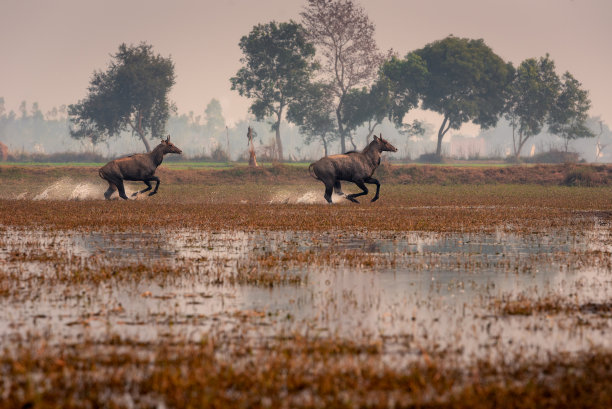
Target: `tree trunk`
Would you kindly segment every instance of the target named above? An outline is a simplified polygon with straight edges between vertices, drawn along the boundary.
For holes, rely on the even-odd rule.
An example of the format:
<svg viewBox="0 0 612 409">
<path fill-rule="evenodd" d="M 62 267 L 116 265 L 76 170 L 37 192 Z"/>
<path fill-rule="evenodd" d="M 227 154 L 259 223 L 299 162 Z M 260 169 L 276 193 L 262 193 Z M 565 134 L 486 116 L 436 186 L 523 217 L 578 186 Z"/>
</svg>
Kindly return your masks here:
<svg viewBox="0 0 612 409">
<path fill-rule="evenodd" d="M 345 153 L 346 151 L 345 138 L 345 134 L 342 122 L 341 108 L 341 104 L 340 103 L 336 110 L 336 115 L 338 123 L 338 128 L 340 139 L 341 149 L 341 153 Z"/>
<path fill-rule="evenodd" d="M 516 158 L 517 152 L 517 145 L 515 135 L 516 124 L 514 123 L 512 123 L 512 130 L 513 146 L 513 150 Z"/>
<path fill-rule="evenodd" d="M 252 129 L 249 125 L 247 134 L 249 149 L 249 166 L 252 167 L 257 167 L 256 155 L 254 146 L 253 142 L 253 138 Z"/>
<path fill-rule="evenodd" d="M 280 132 L 280 128 L 282 113 L 282 108 L 280 109 L 278 113 L 278 117 L 276 125 L 276 137 L 277 155 L 279 162 L 283 162 L 283 150 Z"/>
<path fill-rule="evenodd" d="M 353 139 L 351 132 L 347 132 L 347 137 L 351 144 L 353 148 L 353 150 L 357 150 L 357 147 Z"/>
<path fill-rule="evenodd" d="M 133 124 L 131 120 L 129 122 L 132 128 L 132 130 L 136 132 L 145 146 L 146 150 L 147 153 L 151 152 L 150 146 L 142 130 L 142 117 L 140 112 L 138 112 L 137 115 L 137 122 L 136 126 Z"/>
<path fill-rule="evenodd" d="M 368 123 L 368 133 L 366 137 L 366 146 L 369 145 L 370 141 L 370 138 L 374 132 L 375 129 L 378 124 L 378 122 L 373 125 L 372 127 L 371 122 L 370 120 Z"/>
<path fill-rule="evenodd" d="M 321 136 L 322 143 L 324 148 L 324 156 L 328 156 L 328 153 L 327 142 L 325 138 L 325 136 Z"/>
<path fill-rule="evenodd" d="M 441 152 L 442 140 L 444 136 L 449 129 L 450 127 L 450 121 L 449 121 L 447 116 L 445 116 L 442 124 L 440 128 L 439 129 L 437 142 L 436 155 L 437 157 L 441 157 Z M 446 127 L 447 122 L 449 123 Z"/>
<path fill-rule="evenodd" d="M 519 137 L 518 146 L 515 150 L 515 159 L 518 163 L 520 160 L 520 153 L 522 149 L 523 146 L 528 138 L 529 137 L 525 137 L 523 140 L 524 135 L 520 132 L 519 133 Z"/>
<path fill-rule="evenodd" d="M 252 140 L 250 143 L 249 152 L 249 166 L 251 167 L 255 167 L 259 166 L 257 164 L 255 151 Z"/>
<path fill-rule="evenodd" d="M 142 141 L 145 146 L 147 154 L 148 153 L 152 152 L 149 144 L 146 138 L 142 133 L 138 132 L 137 132 Z"/>
</svg>

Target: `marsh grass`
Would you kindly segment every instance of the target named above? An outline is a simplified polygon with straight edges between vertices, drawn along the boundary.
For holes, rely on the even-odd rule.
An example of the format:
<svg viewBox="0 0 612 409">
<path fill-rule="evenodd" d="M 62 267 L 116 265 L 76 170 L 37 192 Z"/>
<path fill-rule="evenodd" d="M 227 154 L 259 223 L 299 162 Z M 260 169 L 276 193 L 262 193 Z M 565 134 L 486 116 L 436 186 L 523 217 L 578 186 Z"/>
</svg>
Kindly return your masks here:
<svg viewBox="0 0 612 409">
<path fill-rule="evenodd" d="M 29 200 L 59 178 L 99 183 L 95 167 L 0 167 L 0 302 L 19 313 L 2 335 L 0 358 L 0 408 L 165 407 L 383 408 L 394 407 L 489 408 L 512 407 L 612 407 L 612 356 L 609 348 L 588 348 L 576 353 L 525 354 L 496 337 L 492 356 L 462 357 L 461 346 L 419 334 L 414 306 L 398 307 L 396 319 L 403 317 L 411 324 L 404 333 L 341 337 L 309 320 L 302 321 L 266 310 L 241 308 L 213 313 L 192 307 L 215 297 L 230 297 L 241 288 L 254 288 L 267 296 L 312 284 L 319 285 L 306 297 L 324 296 L 317 312 L 323 316 L 341 304 L 356 309 L 375 309 L 380 298 L 360 300 L 354 291 L 334 295 L 323 283 L 312 283 L 314 273 L 333 275 L 348 272 L 373 278 L 401 270 L 431 281 L 422 299 L 437 317 L 445 317 L 438 300 L 427 300 L 448 286 L 462 292 L 477 274 L 538 277 L 537 265 L 577 274 L 585 269 L 606 279 L 612 269 L 610 230 L 612 223 L 612 192 L 602 178 L 597 187 L 563 187 L 564 167 L 506 167 L 469 170 L 446 167 L 392 167 L 385 170 L 381 198 L 377 203 L 323 205 L 322 185 L 303 176 L 304 167 L 280 166 L 254 170 L 235 167 L 224 169 L 160 169 L 162 183 L 159 194 L 146 200 L 118 201 Z M 569 317 L 562 325 L 579 326 L 579 316 L 597 317 L 600 332 L 610 331 L 610 301 L 581 299 L 561 293 L 497 295 L 487 282 L 473 303 L 483 303 L 485 317 L 475 317 L 471 328 L 458 331 L 484 333 L 496 322 L 554 316 Z M 482 254 L 477 246 L 468 251 L 398 250 L 393 244 L 405 240 L 407 231 L 470 236 L 509 232 L 537 248 L 532 252 Z M 110 236 L 108 248 L 72 249 L 67 238 L 87 235 Z M 43 311 L 29 310 L 45 295 L 66 317 L 56 322 Z M 124 297 L 137 297 L 144 309 L 128 313 L 112 291 L 125 288 Z M 211 235 L 185 235 L 183 247 L 194 251 L 189 257 L 166 244 L 183 232 L 207 232 Z M 298 204 L 292 199 L 306 191 L 320 192 L 321 204 Z M 256 237 L 235 254 L 223 254 L 237 245 L 235 236 L 246 231 Z M 450 271 L 462 274 L 458 282 L 434 281 Z M 153 342 L 137 336 L 147 325 L 154 330 Z M 536 251 L 552 235 L 566 238 L 551 241 L 546 251 Z M 609 167 L 594 169 L 595 174 L 608 178 Z M 309 239 L 306 246 L 291 232 L 300 232 Z M 297 331 L 284 330 L 284 322 L 297 323 Z M 49 319 L 50 327 L 37 327 L 37 319 Z M 573 242 L 595 244 L 595 248 L 572 246 Z M 297 312 L 309 300 L 294 301 Z M 270 201 L 281 192 L 288 200 Z M 179 311 L 179 302 L 190 305 L 189 310 Z M 379 238 L 391 247 L 376 247 Z M 518 321 L 523 327 L 540 321 Z"/>
<path fill-rule="evenodd" d="M 499 315 L 506 316 L 528 316 L 536 314 L 565 314 L 572 315 L 577 313 L 594 314 L 604 318 L 612 316 L 612 302 L 590 302 L 580 303 L 568 297 L 564 297 L 557 294 L 548 294 L 538 297 L 529 296 L 525 294 L 520 294 L 515 297 L 506 296 L 496 300 L 492 303 L 492 307 Z"/>
<path fill-rule="evenodd" d="M 210 336 L 196 343 L 164 341 L 154 343 L 134 344 L 115 337 L 103 342 L 88 341 L 60 348 L 41 342 L 25 342 L 13 352 L 3 354 L 0 363 L 2 378 L 0 408 L 33 407 L 39 408 L 122 407 L 151 407 L 157 406 L 189 408 L 212 407 L 240 407 L 343 408 L 366 407 L 378 408 L 401 407 L 477 408 L 520 407 L 575 407 L 608 408 L 612 403 L 612 354 L 598 351 L 534 361 L 525 360 L 518 356 L 508 357 L 500 362 L 478 361 L 468 366 L 459 367 L 425 351 L 422 362 L 391 365 L 384 363 L 380 346 L 367 340 L 315 339 L 298 336 L 285 337 L 282 342 L 270 341 L 260 346 L 228 345 L 227 341 Z"/>
</svg>

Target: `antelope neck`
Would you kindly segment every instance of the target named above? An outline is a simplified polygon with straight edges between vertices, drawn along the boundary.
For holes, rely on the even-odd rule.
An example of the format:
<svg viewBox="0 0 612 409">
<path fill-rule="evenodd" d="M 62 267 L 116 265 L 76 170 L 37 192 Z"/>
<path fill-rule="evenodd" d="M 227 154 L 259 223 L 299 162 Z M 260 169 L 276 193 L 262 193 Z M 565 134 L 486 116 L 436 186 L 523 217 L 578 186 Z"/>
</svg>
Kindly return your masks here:
<svg viewBox="0 0 612 409">
<path fill-rule="evenodd" d="M 378 148 L 378 144 L 374 141 L 373 141 L 361 152 L 371 161 L 373 166 L 376 167 L 378 166 L 378 159 L 380 156 L 380 151 Z"/>
<path fill-rule="evenodd" d="M 158 166 L 162 163 L 164 155 L 164 149 L 163 145 L 159 144 L 150 154 L 151 156 L 155 165 Z"/>
</svg>

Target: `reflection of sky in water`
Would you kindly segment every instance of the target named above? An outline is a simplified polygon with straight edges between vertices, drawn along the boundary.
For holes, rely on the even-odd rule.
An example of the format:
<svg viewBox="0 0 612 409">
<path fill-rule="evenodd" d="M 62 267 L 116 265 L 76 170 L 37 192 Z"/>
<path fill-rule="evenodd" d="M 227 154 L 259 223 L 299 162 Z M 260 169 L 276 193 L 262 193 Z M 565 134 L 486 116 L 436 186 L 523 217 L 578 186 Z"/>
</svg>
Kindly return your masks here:
<svg viewBox="0 0 612 409">
<path fill-rule="evenodd" d="M 323 249 L 341 252 L 352 251 L 398 256 L 395 266 L 374 271 L 355 268 L 306 266 L 307 282 L 298 286 L 278 286 L 271 289 L 253 286 L 211 285 L 191 276 L 176 279 L 162 288 L 151 282 L 114 286 L 86 287 L 81 295 L 64 297 L 67 288 L 54 287 L 34 299 L 18 305 L 3 300 L 0 324 L 0 339 L 18 333 L 47 331 L 55 337 L 77 337 L 84 332 L 82 325 L 69 325 L 85 317 L 90 321 L 86 331 L 91 335 L 108 333 L 109 329 L 127 337 L 149 340 L 168 332 L 193 337 L 212 329 L 255 336 L 274 336 L 283 333 L 334 334 L 350 337 L 364 335 L 396 337 L 399 343 L 409 342 L 411 348 L 438 346 L 461 350 L 467 355 L 524 349 L 533 352 L 552 350 L 574 350 L 610 344 L 605 332 L 589 325 L 577 330 L 571 324 L 576 317 L 563 314 L 551 315 L 541 314 L 528 317 L 496 317 L 490 306 L 495 299 L 523 294 L 535 299 L 550 293 L 572 298 L 580 303 L 612 300 L 611 272 L 591 269 L 569 271 L 553 261 L 555 254 L 597 249 L 610 251 L 610 233 L 605 225 L 580 235 L 558 232 L 547 234 L 513 234 L 500 231 L 492 234 L 389 233 L 363 234 L 285 232 L 228 232 L 172 231 L 155 234 L 105 233 L 66 233 L 55 237 L 51 247 L 60 247 L 80 256 L 101 255 L 113 260 L 190 262 L 203 269 L 221 261 L 229 275 L 237 262 L 251 259 L 254 255 Z M 24 238 L 45 248 L 50 247 L 43 233 L 29 232 L 17 240 L 8 232 L 2 233 L 6 248 L 0 251 L 0 258 L 5 258 L 11 249 L 18 249 Z M 529 272 L 516 272 L 496 267 L 495 260 L 512 259 L 511 265 L 530 263 Z M 449 268 L 454 259 L 471 260 L 471 269 Z M 529 255 L 549 255 L 540 261 Z M 433 265 L 414 268 L 414 262 Z"/>
</svg>

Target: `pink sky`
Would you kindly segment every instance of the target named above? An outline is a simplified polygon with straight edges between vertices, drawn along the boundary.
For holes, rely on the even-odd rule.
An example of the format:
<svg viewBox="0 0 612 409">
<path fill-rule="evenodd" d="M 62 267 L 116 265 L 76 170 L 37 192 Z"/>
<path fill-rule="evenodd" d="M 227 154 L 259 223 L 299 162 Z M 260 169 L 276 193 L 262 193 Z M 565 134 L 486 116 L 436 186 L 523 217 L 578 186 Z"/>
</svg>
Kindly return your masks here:
<svg viewBox="0 0 612 409">
<path fill-rule="evenodd" d="M 74 103 L 85 97 L 90 77 L 95 69 L 104 69 L 121 42 L 134 44 L 144 41 L 153 45 L 156 52 L 173 58 L 177 80 L 170 96 L 182 114 L 191 111 L 200 116 L 211 98 L 220 99 L 226 120 L 231 123 L 246 117 L 249 101 L 230 89 L 229 79 L 240 68 L 238 42 L 255 24 L 276 21 L 298 20 L 305 0 L 236 0 L 222 1 L 112 0 L 100 1 L 76 0 L 3 0 L 0 6 L 0 96 L 5 98 L 6 108 L 16 110 L 22 100 L 38 102 L 43 113 L 58 105 Z M 560 73 L 568 70 L 589 90 L 592 103 L 591 115 L 600 115 L 608 124 L 612 124 L 612 54 L 608 43 L 612 37 L 612 0 L 446 0 L 413 1 L 409 0 L 364 0 L 359 2 L 376 26 L 376 38 L 381 49 L 393 48 L 401 55 L 448 35 L 483 39 L 500 56 L 516 65 L 526 58 L 550 54 Z"/>
</svg>

